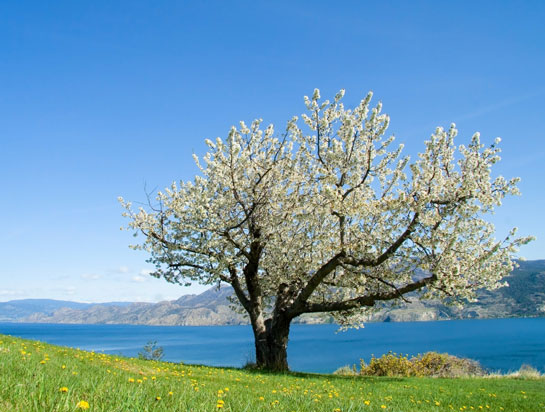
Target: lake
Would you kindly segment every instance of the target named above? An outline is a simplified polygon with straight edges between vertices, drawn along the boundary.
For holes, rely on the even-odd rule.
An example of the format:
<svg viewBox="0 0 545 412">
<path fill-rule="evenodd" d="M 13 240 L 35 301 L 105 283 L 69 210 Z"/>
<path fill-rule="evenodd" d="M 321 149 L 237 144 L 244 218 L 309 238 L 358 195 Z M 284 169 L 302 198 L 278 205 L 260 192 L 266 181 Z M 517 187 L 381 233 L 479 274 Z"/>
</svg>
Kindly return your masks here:
<svg viewBox="0 0 545 412">
<path fill-rule="evenodd" d="M 329 373 L 344 365 L 359 364 L 360 357 L 368 361 L 372 354 L 379 356 L 390 351 L 411 355 L 432 351 L 443 352 L 479 361 L 487 370 L 505 372 L 518 370 L 522 364 L 528 364 L 545 373 L 545 318 L 522 319 L 453 320 L 449 321 L 390 323 L 369 323 L 362 329 L 337 332 L 337 325 L 292 325 L 288 350 L 288 359 L 291 369 L 296 371 Z M 198 327 L 176 326 L 106 325 L 85 325 L 0 323 L 0 333 L 81 349 L 135 357 L 148 341 L 155 341 L 164 348 L 164 359 L 168 361 L 215 366 L 232 366 L 239 367 L 254 359 L 253 336 L 249 326 L 202 326 Z"/>
</svg>

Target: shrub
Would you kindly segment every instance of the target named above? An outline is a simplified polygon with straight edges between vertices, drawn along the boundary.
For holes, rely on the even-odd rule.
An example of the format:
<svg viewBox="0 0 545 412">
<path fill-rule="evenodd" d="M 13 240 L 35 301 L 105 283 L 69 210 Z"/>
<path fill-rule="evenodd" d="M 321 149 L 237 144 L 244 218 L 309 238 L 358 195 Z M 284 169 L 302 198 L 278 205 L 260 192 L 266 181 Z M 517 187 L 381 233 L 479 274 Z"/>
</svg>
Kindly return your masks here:
<svg viewBox="0 0 545 412">
<path fill-rule="evenodd" d="M 138 355 L 139 359 L 160 361 L 163 357 L 163 348 L 157 345 L 157 341 L 149 341 L 143 348 L 143 349 Z"/>
<path fill-rule="evenodd" d="M 412 359 L 415 370 L 415 376 L 422 376 L 447 377 L 474 376 L 481 376 L 485 374 L 485 372 L 477 361 L 465 358 L 461 358 L 451 355 L 445 353 L 443 354 L 435 352 L 428 352 Z"/>
<path fill-rule="evenodd" d="M 346 365 L 339 368 L 333 372 L 334 375 L 349 376 L 353 376 L 358 375 L 358 371 L 357 370 L 356 365 L 348 366 L 350 365 Z"/>
<path fill-rule="evenodd" d="M 390 352 L 378 358 L 373 356 L 368 366 L 362 359 L 360 362 L 360 374 L 366 376 L 419 376 L 442 377 L 479 376 L 484 375 L 484 371 L 478 362 L 465 358 L 461 358 L 447 354 L 442 354 L 435 352 L 429 352 L 409 359 L 408 356 L 398 355 L 395 353 Z"/>
<path fill-rule="evenodd" d="M 514 374 L 514 376 L 527 379 L 537 379 L 542 377 L 541 373 L 538 370 L 531 366 L 526 364 L 524 364 L 520 367 L 519 371 Z"/>
<path fill-rule="evenodd" d="M 360 374 L 368 376 L 413 376 L 412 372 L 413 368 L 411 362 L 407 356 L 397 355 L 396 353 L 388 352 L 388 354 L 384 354 L 379 358 L 372 357 L 369 365 L 366 365 L 364 360 L 360 360 Z"/>
</svg>

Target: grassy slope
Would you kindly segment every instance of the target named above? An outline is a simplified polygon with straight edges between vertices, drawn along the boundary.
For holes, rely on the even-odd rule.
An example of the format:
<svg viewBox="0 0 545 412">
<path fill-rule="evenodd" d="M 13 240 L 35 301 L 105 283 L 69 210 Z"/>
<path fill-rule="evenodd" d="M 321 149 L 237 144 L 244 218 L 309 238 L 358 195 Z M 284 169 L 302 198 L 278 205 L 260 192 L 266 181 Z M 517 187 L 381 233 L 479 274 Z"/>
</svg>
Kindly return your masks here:
<svg viewBox="0 0 545 412">
<path fill-rule="evenodd" d="M 267 374 L 234 369 L 145 361 L 76 350 L 0 335 L 0 411 L 42 412 L 65 411 L 78 411 L 77 402 L 84 400 L 90 405 L 89 411 L 119 412 L 132 411 L 238 411 L 344 411 L 508 411 L 545 411 L 545 380 L 527 380 L 508 378 L 437 379 L 419 378 L 358 378 L 308 374 Z"/>
</svg>

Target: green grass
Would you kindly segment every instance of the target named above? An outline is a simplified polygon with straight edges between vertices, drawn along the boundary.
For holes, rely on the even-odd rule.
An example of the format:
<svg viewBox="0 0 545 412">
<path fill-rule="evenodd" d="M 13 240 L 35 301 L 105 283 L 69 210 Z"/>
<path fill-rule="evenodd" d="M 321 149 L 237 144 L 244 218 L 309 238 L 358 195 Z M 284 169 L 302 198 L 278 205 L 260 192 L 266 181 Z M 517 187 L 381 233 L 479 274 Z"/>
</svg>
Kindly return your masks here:
<svg viewBox="0 0 545 412">
<path fill-rule="evenodd" d="M 545 379 L 485 378 L 460 378 L 456 379 L 351 377 L 299 373 L 273 374 L 229 368 L 220 368 L 140 360 L 77 350 L 0 335 L 0 411 L 43 412 L 78 411 L 77 403 L 84 400 L 90 405 L 88 411 L 116 412 L 175 411 L 194 412 L 219 411 L 255 412 L 264 411 L 344 411 L 504 411 L 508 412 L 545 411 Z"/>
</svg>

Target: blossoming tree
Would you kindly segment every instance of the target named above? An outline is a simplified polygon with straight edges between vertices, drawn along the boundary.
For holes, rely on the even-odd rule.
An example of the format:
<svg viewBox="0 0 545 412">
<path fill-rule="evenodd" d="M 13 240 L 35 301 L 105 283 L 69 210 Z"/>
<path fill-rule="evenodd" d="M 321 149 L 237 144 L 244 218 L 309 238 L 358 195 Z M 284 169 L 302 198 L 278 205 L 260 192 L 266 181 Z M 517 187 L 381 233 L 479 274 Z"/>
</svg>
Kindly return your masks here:
<svg viewBox="0 0 545 412">
<path fill-rule="evenodd" d="M 365 311 L 379 302 L 402 299 L 407 294 L 426 298 L 471 299 L 478 288 L 496 288 L 513 268 L 513 252 L 531 238 L 515 238 L 515 229 L 501 242 L 494 239 L 494 226 L 485 219 L 506 195 L 518 193 L 515 180 L 491 176 L 491 168 L 499 159 L 498 138 L 492 146 L 484 147 L 475 133 L 468 146 L 455 146 L 454 141 L 457 132 L 453 124 L 448 131 L 438 127 L 415 162 L 401 155 L 402 145 L 392 149 L 393 137 L 384 137 L 390 120 L 381 110 L 381 103 L 370 109 L 371 92 L 351 111 L 342 105 L 343 90 L 331 101 L 322 101 L 317 89 L 311 98 L 305 98 L 308 113 L 290 120 L 284 133 L 277 136 L 272 125 L 262 129 L 262 120 L 231 129 L 226 140 L 206 141 L 209 149 L 202 161 L 194 156 L 201 173 L 191 182 L 176 183 L 157 195 L 157 206 L 134 210 L 129 202 L 120 199 L 130 220 L 129 227 L 146 236 L 142 243 L 133 247 L 148 250 L 156 269 L 153 275 L 179 285 L 194 281 L 204 284 L 225 283 L 231 285 L 240 305 L 248 316 L 254 333 L 257 366 L 286 371 L 288 338 L 291 321 L 304 313 L 328 312 L 343 326 L 357 325 L 364 319 Z"/>
</svg>

